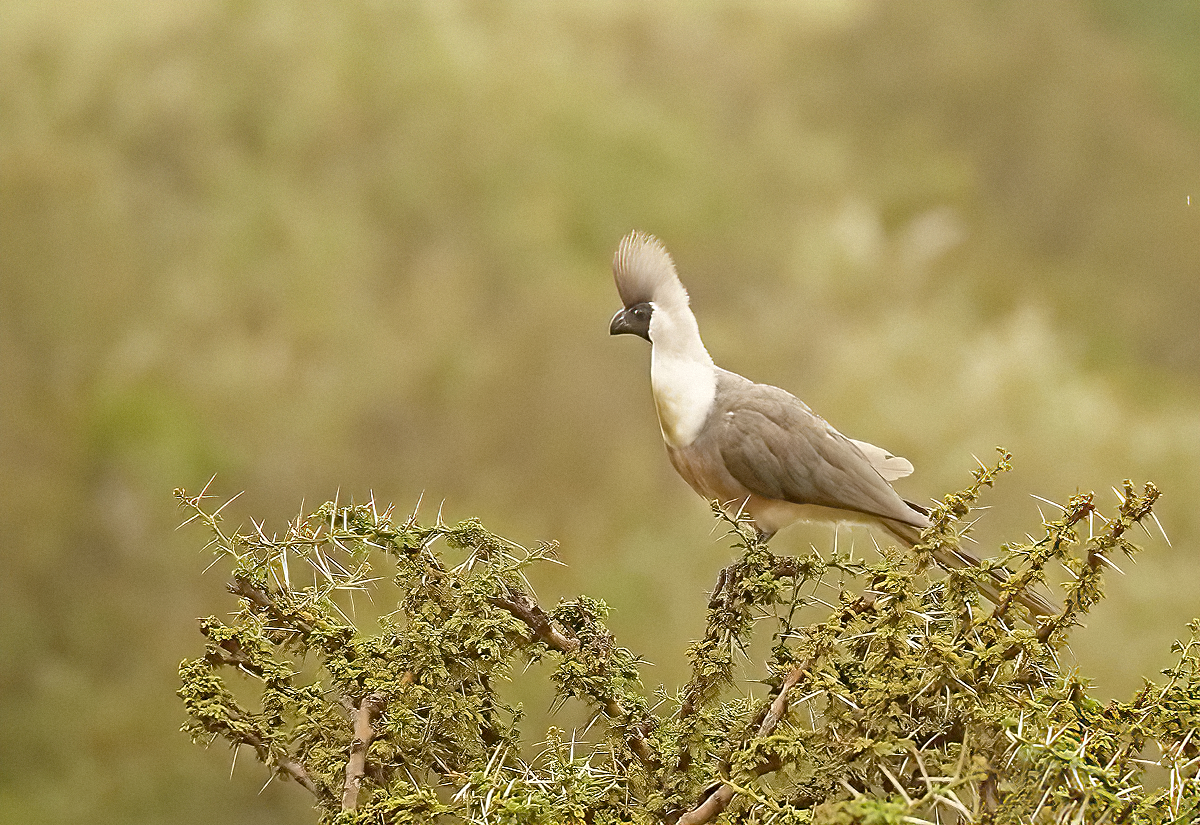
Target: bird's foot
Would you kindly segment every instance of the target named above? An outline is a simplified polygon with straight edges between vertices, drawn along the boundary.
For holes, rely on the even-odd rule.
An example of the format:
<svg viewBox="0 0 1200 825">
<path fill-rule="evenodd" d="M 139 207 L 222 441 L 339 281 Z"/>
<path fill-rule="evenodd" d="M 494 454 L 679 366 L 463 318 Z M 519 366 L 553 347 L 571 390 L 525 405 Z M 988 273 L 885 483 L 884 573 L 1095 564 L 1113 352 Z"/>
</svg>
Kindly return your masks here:
<svg viewBox="0 0 1200 825">
<path fill-rule="evenodd" d="M 711 596 L 708 605 L 709 610 L 728 609 L 732 608 L 736 587 L 742 577 L 739 563 L 734 563 L 722 569 L 719 573 Z"/>
</svg>

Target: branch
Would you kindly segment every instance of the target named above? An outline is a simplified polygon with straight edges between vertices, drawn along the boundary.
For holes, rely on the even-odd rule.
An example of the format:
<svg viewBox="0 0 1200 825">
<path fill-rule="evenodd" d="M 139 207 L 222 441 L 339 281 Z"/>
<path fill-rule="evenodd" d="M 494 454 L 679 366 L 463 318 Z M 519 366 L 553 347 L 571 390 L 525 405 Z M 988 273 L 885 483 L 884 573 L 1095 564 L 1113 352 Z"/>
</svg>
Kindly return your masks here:
<svg viewBox="0 0 1200 825">
<path fill-rule="evenodd" d="M 568 636 L 554 626 L 549 617 L 537 602 L 526 594 L 509 590 L 502 595 L 489 597 L 489 602 L 508 611 L 515 617 L 525 623 L 532 632 L 534 638 L 551 648 L 564 653 L 573 653 L 581 646 L 579 639 Z"/>
<path fill-rule="evenodd" d="M 354 715 L 354 736 L 350 745 L 350 755 L 347 764 L 341 807 L 344 812 L 356 809 L 358 795 L 366 769 L 366 754 L 377 733 L 373 724 L 385 705 L 385 697 L 379 693 L 373 693 L 363 698 Z"/>
<path fill-rule="evenodd" d="M 264 753 L 274 759 L 276 767 L 283 771 L 295 781 L 321 800 L 321 793 L 309 776 L 303 765 L 287 756 L 277 754 L 263 738 L 250 731 L 240 729 L 235 731 L 231 730 L 230 740 L 235 736 L 251 746 L 260 754 L 260 760 L 267 762 L 261 757 Z"/>
<path fill-rule="evenodd" d="M 507 588 L 502 595 L 489 597 L 489 603 L 506 610 L 529 627 L 535 639 L 564 654 L 570 654 L 578 651 L 582 643 L 578 638 L 568 635 L 554 625 L 541 606 L 527 594 Z M 654 771 L 661 768 L 661 760 L 646 738 L 655 721 L 648 718 L 635 722 L 622 704 L 614 697 L 593 695 L 593 699 L 598 703 L 609 718 L 622 722 L 628 732 L 627 745 L 647 769 Z"/>
<path fill-rule="evenodd" d="M 298 616 L 289 614 L 281 610 L 277 602 L 269 591 L 258 588 L 243 576 L 235 574 L 234 578 L 227 586 L 231 593 L 245 599 L 257 609 L 269 613 L 281 621 L 290 623 L 306 636 L 310 636 L 315 631 L 312 623 Z"/>
<path fill-rule="evenodd" d="M 790 700 L 790 693 L 809 670 L 812 661 L 807 661 L 794 667 L 783 682 L 777 695 L 768 708 L 757 730 L 756 738 L 768 737 L 786 714 Z M 733 799 L 735 788 L 730 783 L 726 782 L 721 784 L 709 793 L 698 806 L 678 819 L 677 825 L 698 825 L 712 821 L 724 811 Z M 777 761 L 758 766 L 756 772 L 761 775 L 779 767 Z"/>
<path fill-rule="evenodd" d="M 708 616 L 705 637 L 694 649 L 693 676 L 685 688 L 678 716 L 680 721 L 694 727 L 697 712 L 706 701 L 706 696 L 722 679 L 731 681 L 729 662 L 720 662 L 723 672 L 715 673 L 710 672 L 703 666 L 715 664 L 705 652 L 705 647 L 725 649 L 729 638 L 749 631 L 746 610 L 753 605 L 740 588 L 747 573 L 768 573 L 773 580 L 792 579 L 795 583 L 814 572 L 814 559 L 789 556 L 778 557 L 756 542 L 740 560 L 722 569 L 719 573 L 708 604 Z M 692 761 L 691 744 L 685 734 L 681 739 L 676 762 L 676 772 L 686 771 Z M 750 549 L 764 549 L 766 554 L 761 566 L 751 567 L 748 560 Z M 822 560 L 820 565 L 829 566 L 833 564 Z M 740 621 L 743 627 L 735 626 Z"/>
</svg>

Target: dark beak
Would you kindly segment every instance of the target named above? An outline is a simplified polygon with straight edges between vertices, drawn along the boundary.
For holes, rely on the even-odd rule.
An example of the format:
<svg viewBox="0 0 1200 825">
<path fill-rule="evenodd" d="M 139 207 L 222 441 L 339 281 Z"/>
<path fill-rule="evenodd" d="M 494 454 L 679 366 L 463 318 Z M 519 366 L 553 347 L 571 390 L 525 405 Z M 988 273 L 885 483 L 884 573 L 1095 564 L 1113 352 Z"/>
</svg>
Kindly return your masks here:
<svg viewBox="0 0 1200 825">
<path fill-rule="evenodd" d="M 626 311 L 623 309 L 617 312 L 610 321 L 610 335 L 614 335 L 628 333 L 632 332 L 629 322 L 626 316 Z"/>
</svg>

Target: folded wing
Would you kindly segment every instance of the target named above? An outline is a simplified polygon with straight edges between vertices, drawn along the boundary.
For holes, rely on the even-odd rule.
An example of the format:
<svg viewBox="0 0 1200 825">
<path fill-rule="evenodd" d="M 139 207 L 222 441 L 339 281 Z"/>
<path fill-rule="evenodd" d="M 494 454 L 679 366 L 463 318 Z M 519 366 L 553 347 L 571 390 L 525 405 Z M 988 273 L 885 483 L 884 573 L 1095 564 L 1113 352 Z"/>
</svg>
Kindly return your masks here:
<svg viewBox="0 0 1200 825">
<path fill-rule="evenodd" d="M 887 482 L 912 472 L 912 464 L 875 446 L 846 438 L 791 394 L 773 386 L 757 384 L 723 370 L 717 395 L 718 402 L 706 432 L 731 476 L 753 493 L 765 498 L 855 511 L 919 527 L 928 525 L 926 517 L 906 504 Z"/>
</svg>

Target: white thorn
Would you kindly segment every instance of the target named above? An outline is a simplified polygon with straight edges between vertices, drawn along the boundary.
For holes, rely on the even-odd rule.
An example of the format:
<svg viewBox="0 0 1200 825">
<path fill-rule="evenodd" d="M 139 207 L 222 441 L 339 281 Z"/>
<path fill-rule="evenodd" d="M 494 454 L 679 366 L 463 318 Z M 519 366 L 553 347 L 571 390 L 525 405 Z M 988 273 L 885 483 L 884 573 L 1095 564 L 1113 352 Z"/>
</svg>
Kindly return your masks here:
<svg viewBox="0 0 1200 825">
<path fill-rule="evenodd" d="M 241 491 L 235 495 L 227 501 L 211 515 L 215 518 L 225 507 L 227 507 L 231 503 L 239 498 L 246 491 Z"/>
<path fill-rule="evenodd" d="M 1031 497 L 1044 502 L 1060 510 L 1065 513 L 1067 510 L 1067 508 L 1053 501 L 1043 497 L 1035 494 L 1031 494 Z"/>
<path fill-rule="evenodd" d="M 1157 514 L 1151 511 L 1151 516 L 1155 522 L 1168 546 L 1172 546 L 1171 542 L 1165 531 L 1162 526 L 1158 518 Z"/>
</svg>

